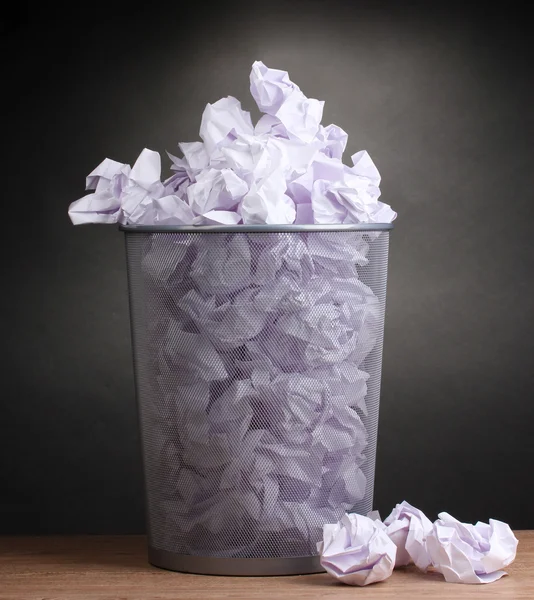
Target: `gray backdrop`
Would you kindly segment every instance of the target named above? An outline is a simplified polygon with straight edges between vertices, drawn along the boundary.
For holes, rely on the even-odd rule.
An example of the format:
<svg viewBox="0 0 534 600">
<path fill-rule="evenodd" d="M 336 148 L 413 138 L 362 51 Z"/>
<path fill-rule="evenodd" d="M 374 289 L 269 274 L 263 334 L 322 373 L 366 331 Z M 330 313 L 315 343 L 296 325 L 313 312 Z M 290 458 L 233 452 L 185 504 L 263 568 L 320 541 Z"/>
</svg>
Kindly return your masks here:
<svg viewBox="0 0 534 600">
<path fill-rule="evenodd" d="M 209 9 L 207 5 L 141 11 L 88 7 L 86 14 L 51 14 L 43 8 L 16 14 L 3 27 L 7 73 L 3 175 L 3 262 L 2 325 L 3 371 L 0 425 L 0 533 L 119 533 L 143 531 L 143 496 L 131 361 L 123 236 L 112 226 L 72 227 L 67 217 L 67 204 L 82 195 L 85 175 L 106 156 L 132 164 L 142 147 L 176 152 L 176 142 L 196 140 L 204 104 L 232 94 L 252 110 L 247 78 L 253 59 L 287 70 L 307 95 L 326 100 L 324 123 L 336 122 L 350 134 L 346 156 L 367 148 L 383 174 L 383 198 L 399 212 L 391 246 L 375 505 L 385 516 L 396 502 L 406 499 L 434 517 L 443 509 L 466 521 L 500 518 L 516 528 L 534 528 L 532 500 L 534 368 L 533 302 L 533 84 L 525 16 L 509 2 L 503 15 L 437 3 L 252 2 Z"/>
</svg>

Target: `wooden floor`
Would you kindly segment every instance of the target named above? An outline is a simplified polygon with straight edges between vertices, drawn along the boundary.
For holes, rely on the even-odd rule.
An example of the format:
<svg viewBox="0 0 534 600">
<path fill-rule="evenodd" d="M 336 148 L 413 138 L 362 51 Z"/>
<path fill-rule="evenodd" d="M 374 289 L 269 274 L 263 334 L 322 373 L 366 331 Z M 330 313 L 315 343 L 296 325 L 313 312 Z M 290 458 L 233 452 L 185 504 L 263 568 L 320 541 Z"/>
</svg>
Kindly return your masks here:
<svg viewBox="0 0 534 600">
<path fill-rule="evenodd" d="M 311 600 L 315 599 L 342 600 L 361 598 L 452 599 L 457 600 L 463 598 L 534 599 L 534 531 L 521 531 L 516 533 L 520 541 L 516 561 L 507 569 L 510 575 L 492 584 L 475 586 L 445 583 L 438 573 L 423 574 L 411 567 L 397 570 L 387 581 L 357 589 L 339 584 L 326 574 L 287 577 L 245 578 L 191 575 L 166 571 L 150 566 L 146 560 L 146 541 L 143 536 L 33 537 L 0 537 L 0 600 L 7 600 L 256 600 L 262 598 L 273 600 Z"/>
</svg>

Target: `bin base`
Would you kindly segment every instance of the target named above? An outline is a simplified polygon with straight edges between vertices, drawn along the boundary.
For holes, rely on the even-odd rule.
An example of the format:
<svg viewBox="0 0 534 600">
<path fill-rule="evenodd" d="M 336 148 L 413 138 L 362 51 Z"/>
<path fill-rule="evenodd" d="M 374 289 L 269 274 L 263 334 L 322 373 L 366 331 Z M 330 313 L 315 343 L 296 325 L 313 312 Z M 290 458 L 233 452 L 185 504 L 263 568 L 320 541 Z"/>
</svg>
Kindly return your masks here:
<svg viewBox="0 0 534 600">
<path fill-rule="evenodd" d="M 148 547 L 148 560 L 153 566 L 175 571 L 198 574 L 236 576 L 266 576 L 297 575 L 317 573 L 324 571 L 319 562 L 319 556 L 286 557 L 276 558 L 226 558 L 202 556 L 183 555 L 164 550 Z"/>
</svg>

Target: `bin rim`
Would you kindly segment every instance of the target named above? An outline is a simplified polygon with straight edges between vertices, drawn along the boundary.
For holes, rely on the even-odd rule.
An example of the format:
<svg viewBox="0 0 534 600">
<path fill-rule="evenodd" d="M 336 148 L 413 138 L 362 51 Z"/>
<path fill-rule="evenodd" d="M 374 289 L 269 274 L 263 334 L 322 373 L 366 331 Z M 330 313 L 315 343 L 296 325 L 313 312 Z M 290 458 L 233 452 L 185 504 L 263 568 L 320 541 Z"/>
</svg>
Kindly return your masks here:
<svg viewBox="0 0 534 600">
<path fill-rule="evenodd" d="M 198 226 L 190 225 L 186 226 L 162 225 L 137 225 L 119 224 L 119 230 L 128 233 L 237 233 L 241 232 L 252 233 L 298 232 L 349 231 L 379 231 L 390 230 L 394 227 L 393 223 L 360 223 L 358 224 L 296 224 L 274 225 L 260 224 L 262 225 L 206 225 Z"/>
</svg>

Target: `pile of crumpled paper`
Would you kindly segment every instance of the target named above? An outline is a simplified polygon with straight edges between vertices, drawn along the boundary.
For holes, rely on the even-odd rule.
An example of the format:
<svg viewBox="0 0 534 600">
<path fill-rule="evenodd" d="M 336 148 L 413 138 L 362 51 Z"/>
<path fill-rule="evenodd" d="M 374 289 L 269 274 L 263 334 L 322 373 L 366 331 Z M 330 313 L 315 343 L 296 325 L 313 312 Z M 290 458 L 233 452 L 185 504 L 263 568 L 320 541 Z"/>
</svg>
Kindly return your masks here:
<svg viewBox="0 0 534 600">
<path fill-rule="evenodd" d="M 383 523 L 376 511 L 368 515 L 346 514 L 339 523 L 324 525 L 324 540 L 318 544 L 322 566 L 332 575 L 344 583 L 361 586 L 387 579 L 395 568 L 413 564 L 424 572 L 430 567 L 442 574 L 447 582 L 454 583 L 480 584 L 493 582 L 507 574 L 503 569 L 515 560 L 518 541 L 507 524 L 490 518 L 489 524 L 479 522 L 475 525 L 462 523 L 444 511 L 440 513 L 438 519 L 433 523 L 419 510 L 404 501 L 396 506 Z"/>
<path fill-rule="evenodd" d="M 353 166 L 343 165 L 341 158 L 349 136 L 337 125 L 321 126 L 324 101 L 307 98 L 285 71 L 267 68 L 262 62 L 254 62 L 250 76 L 251 93 L 263 115 L 255 126 L 236 98 L 228 97 L 206 106 L 201 121 L 200 136 L 204 142 L 179 143 L 183 158 L 171 156 L 173 175 L 161 182 L 161 159 L 158 153 L 147 149 L 143 150 L 133 167 L 110 159 L 104 160 L 87 178 L 87 189 L 95 191 L 71 204 L 69 214 L 73 223 L 115 223 L 145 225 L 187 225 L 389 223 L 395 219 L 396 213 L 387 205 L 379 201 L 380 174 L 366 151 L 360 151 L 352 156 Z"/>
</svg>

